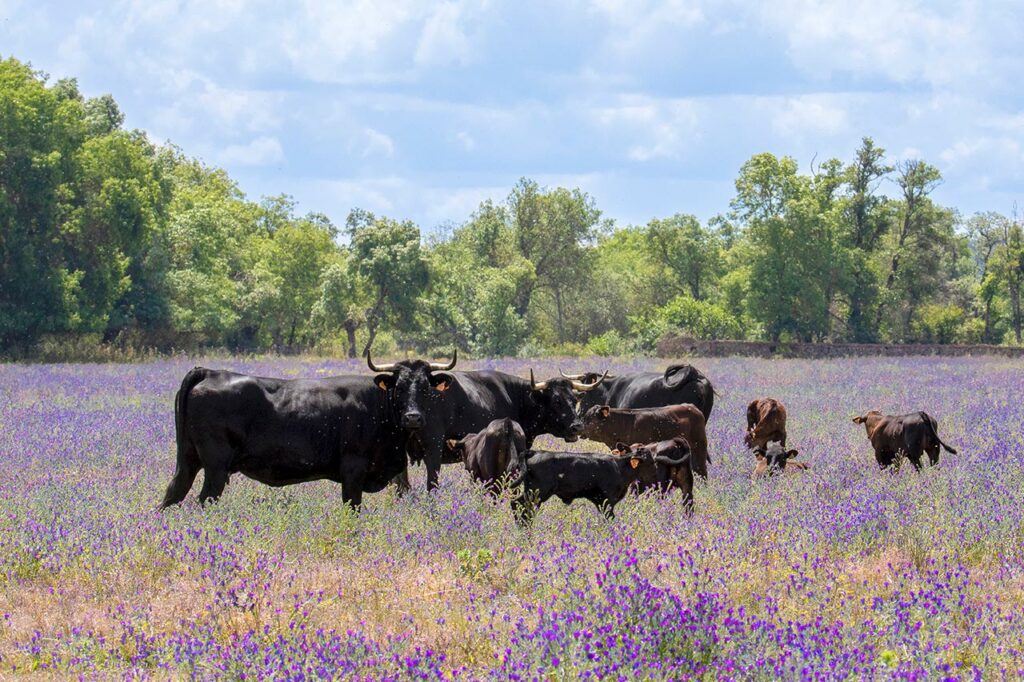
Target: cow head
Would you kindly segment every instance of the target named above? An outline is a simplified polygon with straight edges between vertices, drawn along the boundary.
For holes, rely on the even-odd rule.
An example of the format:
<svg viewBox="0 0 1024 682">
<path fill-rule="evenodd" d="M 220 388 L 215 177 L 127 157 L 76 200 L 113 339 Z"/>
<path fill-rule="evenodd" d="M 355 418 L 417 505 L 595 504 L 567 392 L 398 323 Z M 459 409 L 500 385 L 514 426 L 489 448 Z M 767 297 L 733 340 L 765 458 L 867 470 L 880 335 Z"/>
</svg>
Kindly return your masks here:
<svg viewBox="0 0 1024 682">
<path fill-rule="evenodd" d="M 367 360 L 369 368 L 377 373 L 373 380 L 380 389 L 388 392 L 392 411 L 397 422 L 403 429 L 418 430 L 425 426 L 430 405 L 439 398 L 452 384 L 454 377 L 446 371 L 452 369 L 457 361 L 457 351 L 453 351 L 452 360 L 448 363 L 430 363 L 420 360 L 410 360 L 384 365 L 374 365 L 368 351 Z"/>
<path fill-rule="evenodd" d="M 614 378 L 615 376 L 606 371 L 604 373 L 592 372 L 588 372 L 574 375 L 566 374 L 560 369 L 559 372 L 562 377 L 568 379 L 587 383 L 591 383 L 608 378 Z"/>
<path fill-rule="evenodd" d="M 690 446 L 687 440 L 681 436 L 672 439 L 650 444 L 634 444 L 628 447 L 620 442 L 612 453 L 637 458 L 643 462 L 649 460 L 653 466 L 652 473 L 640 480 L 641 488 L 657 486 L 663 489 L 670 487 L 680 488 L 686 495 L 692 495 L 693 477 L 690 468 Z"/>
<path fill-rule="evenodd" d="M 599 434 L 602 426 L 607 420 L 611 414 L 611 407 L 607 405 L 593 405 L 587 409 L 581 416 L 582 427 L 579 433 L 588 438 Z"/>
<path fill-rule="evenodd" d="M 531 368 L 530 375 L 530 398 L 536 407 L 538 416 L 537 422 L 538 432 L 551 434 L 570 442 L 577 441 L 582 427 L 577 411 L 578 393 L 588 392 L 599 386 L 604 377 L 599 377 L 596 381 L 588 383 L 566 378 L 555 378 L 537 383 Z"/>
<path fill-rule="evenodd" d="M 786 450 L 779 442 L 773 442 L 765 446 L 758 447 L 754 451 L 756 459 L 765 461 L 767 475 L 770 476 L 785 469 L 787 460 L 798 456 L 798 451 L 794 449 Z"/>
<path fill-rule="evenodd" d="M 868 436 L 870 439 L 883 416 L 881 412 L 877 410 L 872 410 L 861 416 L 856 416 L 852 418 L 853 423 L 858 424 L 864 424 Z"/>
</svg>

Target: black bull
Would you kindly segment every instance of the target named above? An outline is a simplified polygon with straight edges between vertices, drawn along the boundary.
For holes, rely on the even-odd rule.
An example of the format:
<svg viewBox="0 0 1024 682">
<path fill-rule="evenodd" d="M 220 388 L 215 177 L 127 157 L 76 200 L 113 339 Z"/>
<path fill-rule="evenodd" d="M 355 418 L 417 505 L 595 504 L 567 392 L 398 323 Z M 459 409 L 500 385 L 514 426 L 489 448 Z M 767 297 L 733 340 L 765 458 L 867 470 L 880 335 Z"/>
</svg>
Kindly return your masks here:
<svg viewBox="0 0 1024 682">
<path fill-rule="evenodd" d="M 543 382 L 528 381 L 516 376 L 493 370 L 448 372 L 456 363 L 457 355 L 445 366 L 435 365 L 419 360 L 413 360 L 378 366 L 367 355 L 369 369 L 379 372 L 373 380 L 388 396 L 394 419 L 411 434 L 409 449 L 411 459 L 422 459 L 426 464 L 428 490 L 436 487 L 441 464 L 460 462 L 461 456 L 446 447 L 446 439 L 457 439 L 484 430 L 494 419 L 509 418 L 521 424 L 528 449 L 538 435 L 547 433 L 570 441 L 576 440 L 582 426 L 577 413 L 578 391 L 589 391 L 600 381 L 589 384 L 569 379 L 553 379 Z M 408 486 L 407 478 L 401 477 L 398 485 Z"/>
<path fill-rule="evenodd" d="M 697 407 L 708 422 L 714 403 L 714 388 L 705 375 L 691 365 L 680 364 L 668 367 L 664 373 L 643 372 L 607 377 L 598 387 L 582 396 L 581 407 L 582 413 L 594 405 L 607 405 L 614 408 L 636 409 L 661 407 L 679 404 L 690 403 Z M 562 375 L 566 378 L 591 383 L 602 376 L 594 372 L 576 375 Z"/>
<path fill-rule="evenodd" d="M 204 482 L 199 498 L 201 502 L 220 497 L 231 473 L 238 473 L 275 487 L 323 478 L 341 483 L 343 500 L 352 505 L 359 506 L 363 492 L 378 492 L 406 468 L 407 432 L 392 420 L 386 397 L 369 376 L 349 375 L 313 380 L 289 380 L 255 377 L 230 372 L 196 368 L 187 373 L 175 398 L 177 452 L 176 472 L 167 489 L 162 507 L 179 503 L 187 495 L 199 470 L 204 469 Z"/>
</svg>

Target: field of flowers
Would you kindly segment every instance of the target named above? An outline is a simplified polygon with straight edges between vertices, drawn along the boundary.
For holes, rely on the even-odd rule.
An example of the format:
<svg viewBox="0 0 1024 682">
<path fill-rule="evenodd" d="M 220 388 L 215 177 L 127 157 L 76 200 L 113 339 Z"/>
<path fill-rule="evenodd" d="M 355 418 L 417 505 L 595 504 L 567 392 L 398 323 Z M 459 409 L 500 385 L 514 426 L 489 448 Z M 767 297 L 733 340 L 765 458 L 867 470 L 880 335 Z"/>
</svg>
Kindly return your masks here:
<svg viewBox="0 0 1024 682">
<path fill-rule="evenodd" d="M 130 365 L 0 365 L 0 677 L 34 674 L 50 679 L 86 678 L 630 680 L 723 679 L 1015 679 L 1024 673 L 1024 364 L 1011 360 L 912 358 L 832 361 L 721 359 L 695 361 L 720 392 L 710 422 L 710 481 L 696 490 L 696 515 L 686 519 L 680 501 L 650 495 L 625 500 L 610 523 L 587 502 L 546 504 L 530 530 L 515 525 L 506 498 L 494 503 L 473 485 L 460 467 L 445 467 L 437 493 L 423 493 L 423 469 L 413 468 L 414 493 L 398 499 L 391 489 L 368 496 L 359 516 L 342 508 L 340 486 L 324 482 L 274 489 L 235 476 L 220 503 L 201 510 L 195 500 L 201 479 L 183 505 L 160 514 L 155 510 L 174 468 L 173 396 L 189 360 Z M 873 407 L 893 414 L 924 408 L 939 420 L 940 434 L 961 453 L 918 475 L 908 466 L 895 474 L 878 472 L 864 430 L 849 419 Z M 789 442 L 813 468 L 806 476 L 753 482 L 753 458 L 742 446 L 746 402 L 762 395 L 778 396 L 789 407 Z M 364 370 L 357 362 L 215 359 L 203 365 L 288 378 Z M 533 366 L 539 377 L 605 365 L 604 361 L 508 361 L 462 365 L 463 369 L 490 365 L 525 376 Z M 655 360 L 607 363 L 613 371 L 664 367 Z"/>
</svg>

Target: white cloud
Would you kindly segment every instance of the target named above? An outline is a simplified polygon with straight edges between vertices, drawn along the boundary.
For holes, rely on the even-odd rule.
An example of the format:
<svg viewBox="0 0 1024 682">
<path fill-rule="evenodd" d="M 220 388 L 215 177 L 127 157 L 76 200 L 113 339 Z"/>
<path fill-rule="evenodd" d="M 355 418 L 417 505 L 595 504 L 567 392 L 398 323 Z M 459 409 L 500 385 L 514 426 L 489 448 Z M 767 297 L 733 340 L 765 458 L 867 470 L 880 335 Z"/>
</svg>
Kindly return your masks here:
<svg viewBox="0 0 1024 682">
<path fill-rule="evenodd" d="M 788 136 L 834 135 L 847 131 L 848 121 L 846 111 L 839 103 L 837 97 L 826 95 L 809 95 L 776 99 L 772 98 L 769 108 L 776 110 L 771 119 L 773 128 L 778 134 Z"/>
<path fill-rule="evenodd" d="M 459 131 L 455 136 L 455 138 L 465 150 L 471 152 L 475 150 L 477 145 L 475 139 L 468 133 L 464 131 Z"/>
<path fill-rule="evenodd" d="M 229 166 L 235 165 L 252 166 L 266 166 L 282 162 L 285 158 L 281 144 L 276 138 L 263 136 L 254 139 L 246 145 L 230 145 L 217 154 L 218 163 Z"/>
<path fill-rule="evenodd" d="M 862 77 L 878 76 L 902 83 L 921 78 L 935 87 L 964 82 L 984 75 L 984 64 L 990 60 L 992 48 L 987 44 L 981 13 L 974 3 L 918 2 L 914 0 L 851 0 L 847 2 L 833 2 L 829 0 L 781 0 L 762 6 L 761 18 L 770 30 L 783 32 L 786 37 L 790 56 L 798 67 L 819 78 L 827 78 L 840 71 Z"/>
<path fill-rule="evenodd" d="M 616 52 L 630 52 L 640 49 L 648 49 L 659 39 L 678 39 L 680 29 L 689 29 L 703 23 L 706 18 L 701 2 L 692 0 L 590 0 L 587 5 L 591 11 L 602 16 L 607 20 L 610 29 L 607 36 L 610 45 Z"/>
<path fill-rule="evenodd" d="M 689 141 L 699 135 L 698 123 L 699 119 L 697 107 L 693 101 L 680 99 L 659 99 L 636 95 L 622 98 L 615 106 L 598 108 L 596 112 L 597 122 L 616 136 L 630 139 L 627 156 L 634 161 L 646 161 L 658 158 L 679 158 Z"/>
<path fill-rule="evenodd" d="M 354 144 L 354 148 L 358 149 L 358 153 L 364 158 L 383 156 L 389 158 L 394 155 L 395 147 L 394 143 L 391 137 L 379 131 L 369 127 L 365 127 L 358 135 Z"/>
<path fill-rule="evenodd" d="M 460 26 L 463 8 L 460 3 L 448 1 L 439 3 L 432 14 L 427 18 L 418 43 L 414 57 L 415 64 L 425 66 L 463 63 L 469 59 L 471 53 L 469 40 Z"/>
</svg>

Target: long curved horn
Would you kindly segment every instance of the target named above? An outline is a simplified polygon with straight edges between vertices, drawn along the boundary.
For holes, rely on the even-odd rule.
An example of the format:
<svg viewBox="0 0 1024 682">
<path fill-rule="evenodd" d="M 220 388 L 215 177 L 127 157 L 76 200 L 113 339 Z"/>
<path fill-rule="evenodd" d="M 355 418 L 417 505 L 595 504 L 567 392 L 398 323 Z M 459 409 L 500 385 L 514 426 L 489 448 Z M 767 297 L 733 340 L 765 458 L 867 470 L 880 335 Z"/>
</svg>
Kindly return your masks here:
<svg viewBox="0 0 1024 682">
<path fill-rule="evenodd" d="M 368 349 L 366 356 L 369 369 L 375 372 L 391 372 L 395 371 L 396 363 L 381 365 L 375 365 L 372 361 L 370 352 Z"/>
<path fill-rule="evenodd" d="M 607 370 L 601 377 L 594 382 L 590 384 L 572 380 L 572 387 L 578 391 L 585 392 L 595 389 L 608 375 Z"/>
<path fill-rule="evenodd" d="M 685 455 L 683 457 L 674 460 L 664 455 L 659 455 L 655 457 L 655 461 L 663 463 L 669 466 L 680 466 L 687 462 L 687 458 Z"/>
<path fill-rule="evenodd" d="M 583 378 L 586 374 L 572 374 L 574 375 L 565 374 L 559 367 L 559 372 L 562 377 L 570 380 L 577 381 Z"/>
<path fill-rule="evenodd" d="M 546 381 L 538 383 L 535 381 L 534 374 L 532 368 L 530 370 L 530 379 L 531 389 L 536 390 L 543 390 L 548 386 Z"/>
<path fill-rule="evenodd" d="M 456 365 L 457 359 L 457 348 L 454 348 L 452 358 L 449 364 L 435 363 L 429 363 L 429 369 L 433 371 L 444 370 L 442 371 L 451 370 Z"/>
</svg>

